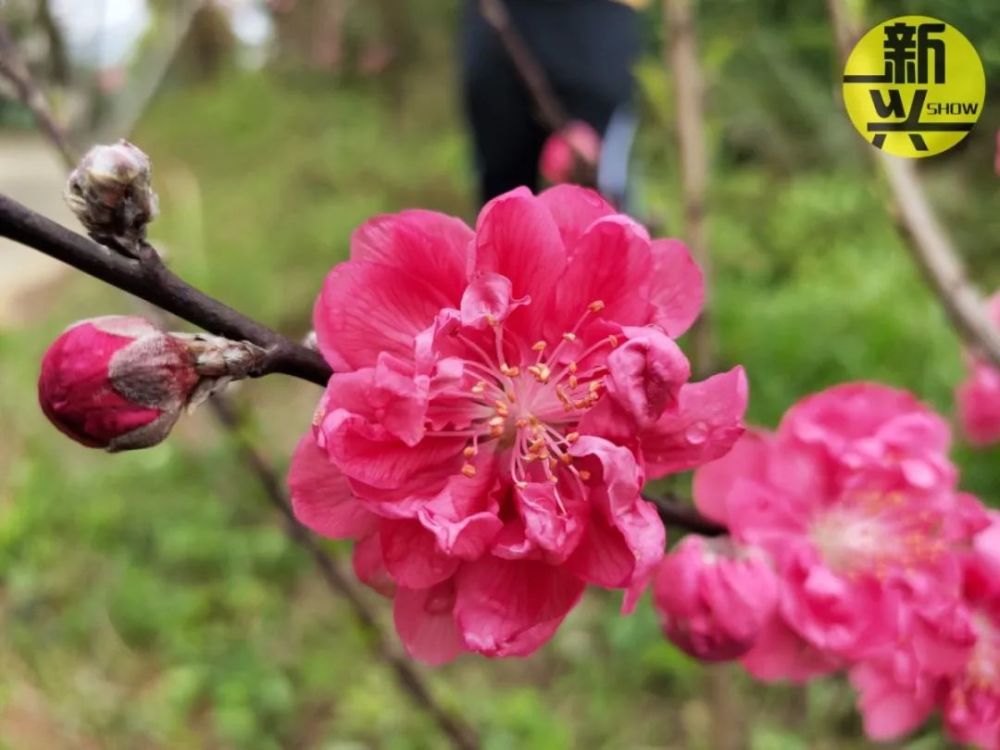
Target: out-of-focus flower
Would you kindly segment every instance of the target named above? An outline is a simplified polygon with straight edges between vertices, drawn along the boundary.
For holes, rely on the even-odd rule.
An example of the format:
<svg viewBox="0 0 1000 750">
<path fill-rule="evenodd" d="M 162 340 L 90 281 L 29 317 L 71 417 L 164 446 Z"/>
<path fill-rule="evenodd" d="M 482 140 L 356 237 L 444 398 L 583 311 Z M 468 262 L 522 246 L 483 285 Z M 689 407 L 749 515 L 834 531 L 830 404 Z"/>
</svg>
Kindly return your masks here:
<svg viewBox="0 0 1000 750">
<path fill-rule="evenodd" d="M 246 376 L 260 350 L 250 344 L 231 342 L 211 336 L 165 333 L 143 318 L 130 316 L 108 316 L 78 322 L 65 331 L 48 349 L 42 361 L 38 387 L 40 405 L 49 420 L 62 432 L 82 445 L 117 451 L 145 448 L 158 444 L 167 436 L 184 409 L 232 379 Z"/>
<path fill-rule="evenodd" d="M 780 584 L 778 609 L 755 648 L 744 659 L 744 664 L 757 678 L 802 680 L 840 668 L 873 653 L 897 637 L 905 607 L 935 607 L 954 600 L 958 567 L 952 547 L 982 526 L 984 516 L 976 501 L 955 491 L 956 472 L 945 456 L 949 441 L 946 423 L 907 393 L 875 384 L 859 383 L 835 387 L 800 402 L 789 410 L 775 434 L 757 433 L 745 437 L 728 456 L 701 469 L 694 480 L 696 501 L 704 513 L 725 522 L 736 540 L 764 548 L 775 562 Z"/>
<path fill-rule="evenodd" d="M 320 350 L 336 372 L 294 457 L 289 479 L 295 515 L 324 536 L 356 539 L 355 568 L 361 580 L 394 597 L 397 629 L 412 656 L 438 664 L 467 649 L 492 656 L 526 655 L 550 638 L 588 584 L 632 590 L 627 607 L 663 557 L 664 529 L 653 507 L 639 496 L 645 478 L 688 469 L 724 454 L 739 436 L 748 391 L 741 368 L 691 385 L 687 361 L 673 340 L 693 323 L 702 303 L 701 275 L 680 243 L 650 240 L 644 229 L 587 189 L 561 185 L 536 197 L 523 188 L 496 198 L 482 210 L 475 232 L 457 219 L 425 211 L 409 211 L 368 221 L 353 236 L 351 259 L 330 271 L 313 316 Z"/>
<path fill-rule="evenodd" d="M 1000 515 L 993 513 L 992 525 L 976 535 L 968 548 L 959 552 L 961 575 L 957 598 L 930 607 L 925 603 L 903 609 L 896 640 L 852 667 L 850 675 L 864 719 L 866 733 L 875 740 L 896 740 L 918 727 L 936 708 L 942 711 L 947 732 L 956 740 L 991 750 L 1000 747 L 1000 572 L 995 545 L 1000 535 Z"/>
<path fill-rule="evenodd" d="M 82 159 L 68 180 L 64 196 L 68 205 L 91 235 L 102 244 L 111 244 L 118 249 L 134 254 L 146 235 L 146 225 L 156 217 L 158 210 L 158 198 L 151 185 L 151 162 L 145 152 L 123 139 L 114 144 L 94 146 Z"/>
<path fill-rule="evenodd" d="M 957 387 L 956 394 L 959 421 L 964 435 L 970 443 L 980 446 L 986 446 L 1000 441 L 1000 373 L 991 365 L 981 362 L 972 362 L 968 378 Z"/>
<path fill-rule="evenodd" d="M 592 167 L 596 167 L 601 152 L 601 137 L 590 125 L 582 121 L 572 121 L 562 129 L 553 133 L 546 139 L 541 152 L 539 167 L 541 175 L 551 184 L 579 181 L 581 160 Z"/>
<path fill-rule="evenodd" d="M 959 423 L 963 433 L 969 442 L 975 445 L 984 446 L 1000 441 L 1000 371 L 985 361 L 975 356 L 967 356 L 969 375 L 956 389 L 956 397 Z M 1000 292 L 991 298 L 988 305 L 988 314 L 991 321 L 1000 328 Z"/>
<path fill-rule="evenodd" d="M 688 536 L 666 555 L 657 572 L 653 592 L 655 605 L 660 615 L 664 630 L 669 639 L 692 656 L 709 661 L 731 660 L 743 655 L 754 645 L 774 609 L 777 598 L 777 580 L 768 560 L 759 550 L 738 545 L 726 538 L 708 539 L 697 536 Z"/>
</svg>

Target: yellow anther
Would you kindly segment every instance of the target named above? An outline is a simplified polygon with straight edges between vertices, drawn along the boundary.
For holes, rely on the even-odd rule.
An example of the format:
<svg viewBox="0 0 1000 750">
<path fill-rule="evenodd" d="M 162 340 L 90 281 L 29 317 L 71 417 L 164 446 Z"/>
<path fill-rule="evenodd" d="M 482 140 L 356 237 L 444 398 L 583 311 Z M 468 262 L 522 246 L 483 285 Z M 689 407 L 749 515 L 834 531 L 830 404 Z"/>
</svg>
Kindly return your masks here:
<svg viewBox="0 0 1000 750">
<path fill-rule="evenodd" d="M 578 385 L 578 378 L 574 375 L 570 375 L 568 379 L 569 387 L 575 389 Z"/>
<path fill-rule="evenodd" d="M 566 435 L 566 441 L 571 444 L 576 442 L 580 438 L 580 433 L 576 432 L 571 432 Z"/>
<path fill-rule="evenodd" d="M 467 446 L 463 451 L 463 455 L 467 458 L 471 458 L 476 455 L 476 449 L 471 446 Z"/>
<path fill-rule="evenodd" d="M 575 361 L 571 361 L 568 365 L 568 369 L 570 373 L 576 373 L 578 370 L 578 366 L 576 362 Z"/>
<path fill-rule="evenodd" d="M 558 483 L 559 480 L 557 476 L 553 475 L 552 475 L 548 477 L 549 482 L 554 483 L 552 484 Z"/>
<path fill-rule="evenodd" d="M 497 415 L 488 420 L 488 424 L 492 427 L 496 427 L 498 426 L 502 427 L 506 420 L 501 416 Z"/>
<path fill-rule="evenodd" d="M 582 481 L 588 481 L 591 477 L 591 473 L 586 470 L 579 470 L 579 475 Z"/>
<path fill-rule="evenodd" d="M 505 391 L 505 395 L 510 403 L 515 403 L 517 399 L 513 391 L 508 388 Z"/>
<path fill-rule="evenodd" d="M 481 394 L 484 392 L 486 385 L 486 381 L 478 381 L 471 389 L 472 393 Z"/>
<path fill-rule="evenodd" d="M 588 305 L 588 310 L 593 313 L 599 312 L 605 308 L 605 303 L 601 300 L 595 300 Z"/>
<path fill-rule="evenodd" d="M 558 399 L 565 405 L 569 405 L 571 402 L 561 385 L 557 385 L 555 389 Z"/>
<path fill-rule="evenodd" d="M 559 468 L 559 461 L 554 458 L 549 458 L 549 464 L 550 470 L 555 471 Z"/>
<path fill-rule="evenodd" d="M 546 364 L 539 364 L 533 365 L 527 368 L 528 372 L 541 384 L 547 383 L 551 375 L 551 370 Z"/>
<path fill-rule="evenodd" d="M 601 385 L 600 381 L 590 381 L 589 388 L 590 393 L 594 393 L 600 389 Z"/>
<path fill-rule="evenodd" d="M 526 419 L 522 418 L 518 418 L 515 423 L 517 428 L 521 429 L 527 427 L 528 423 Z"/>
<path fill-rule="evenodd" d="M 497 319 L 491 314 L 487 313 L 485 317 L 488 324 L 492 327 L 497 327 L 498 323 Z"/>
<path fill-rule="evenodd" d="M 477 472 L 476 468 L 471 463 L 467 463 L 463 465 L 461 470 L 462 474 L 470 478 L 475 476 Z"/>
<path fill-rule="evenodd" d="M 528 483 L 525 481 L 519 480 L 515 480 L 514 484 L 520 489 L 524 489 L 528 487 Z"/>
<path fill-rule="evenodd" d="M 532 350 L 538 352 L 544 351 L 547 346 L 547 342 L 543 340 L 539 340 L 532 345 Z"/>
<path fill-rule="evenodd" d="M 569 332 L 564 332 L 562 335 L 563 339 L 568 342 L 572 342 L 576 340 L 576 334 Z"/>
<path fill-rule="evenodd" d="M 613 348 L 618 346 L 618 337 L 614 335 L 609 335 L 607 339 L 608 342 Z"/>
<path fill-rule="evenodd" d="M 568 453 L 560 454 L 560 460 L 564 464 L 569 466 L 572 462 L 573 458 Z"/>
</svg>

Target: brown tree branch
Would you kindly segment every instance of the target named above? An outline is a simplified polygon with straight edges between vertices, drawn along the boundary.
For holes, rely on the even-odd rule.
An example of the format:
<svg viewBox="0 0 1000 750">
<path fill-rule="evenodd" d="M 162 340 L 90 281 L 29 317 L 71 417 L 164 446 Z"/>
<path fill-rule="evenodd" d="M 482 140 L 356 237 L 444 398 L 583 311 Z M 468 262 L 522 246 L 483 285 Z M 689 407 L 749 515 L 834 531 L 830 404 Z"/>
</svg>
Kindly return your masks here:
<svg viewBox="0 0 1000 750">
<path fill-rule="evenodd" d="M 691 0 L 663 0 L 665 37 L 670 40 L 667 50 L 668 61 L 674 76 L 678 142 L 683 202 L 683 235 L 704 275 L 707 300 L 706 305 L 691 332 L 692 365 L 696 374 L 705 377 L 713 370 L 714 346 L 708 301 L 711 296 L 711 266 L 705 222 L 709 167 L 708 150 L 706 146 L 703 78 L 699 61 L 695 14 Z"/>
<path fill-rule="evenodd" d="M 545 127 L 554 133 L 561 131 L 572 119 L 554 90 L 541 64 L 511 20 L 505 0 L 479 0 L 480 13 L 497 34 L 515 70 L 523 82 Z M 567 141 L 576 163 L 576 178 L 584 185 L 597 185 L 597 166 L 571 142 Z"/>
<path fill-rule="evenodd" d="M 673 493 L 669 492 L 663 496 L 644 494 L 643 498 L 655 506 L 661 519 L 666 525 L 679 527 L 691 532 L 710 537 L 726 535 L 728 531 L 725 526 L 714 521 L 700 514 L 696 508 L 688 501 Z"/>
<path fill-rule="evenodd" d="M 951 238 L 930 204 L 913 160 L 895 157 L 873 148 L 871 153 L 885 177 L 891 193 L 890 213 L 913 261 L 919 268 L 944 309 L 957 333 L 969 348 L 995 366 L 1000 367 L 1000 332 L 989 319 L 984 299 L 968 278 L 963 262 Z M 826 0 L 841 65 L 845 64 L 853 41 L 859 38 L 842 0 Z"/>
<path fill-rule="evenodd" d="M 496 32 L 518 74 L 522 79 L 546 127 L 554 132 L 561 130 L 571 119 L 553 90 L 546 74 L 538 60 L 512 22 L 507 6 L 503 0 L 479 0 L 480 13 Z"/>
<path fill-rule="evenodd" d="M 177 316 L 208 332 L 231 339 L 249 341 L 267 350 L 268 355 L 252 376 L 257 377 L 272 373 L 286 374 L 325 386 L 332 372 L 319 353 L 296 344 L 279 333 L 231 308 L 188 284 L 161 264 L 143 262 L 123 256 L 50 220 L 6 196 L 0 194 L 0 235 L 37 250 Z"/>
<path fill-rule="evenodd" d="M 330 591 L 346 600 L 377 657 L 391 667 L 400 685 L 418 707 L 425 711 L 458 749 L 473 750 L 481 746 L 477 735 L 463 720 L 440 705 L 430 691 L 428 686 L 409 660 L 403 656 L 383 631 L 373 609 L 359 593 L 334 560 L 307 529 L 298 522 L 291 510 L 281 482 L 267 459 L 256 447 L 243 431 L 239 416 L 229 401 L 213 398 L 209 401 L 213 412 L 234 438 L 244 462 L 251 468 L 264 490 L 269 503 L 283 516 L 287 535 L 313 558 L 321 576 Z"/>
</svg>

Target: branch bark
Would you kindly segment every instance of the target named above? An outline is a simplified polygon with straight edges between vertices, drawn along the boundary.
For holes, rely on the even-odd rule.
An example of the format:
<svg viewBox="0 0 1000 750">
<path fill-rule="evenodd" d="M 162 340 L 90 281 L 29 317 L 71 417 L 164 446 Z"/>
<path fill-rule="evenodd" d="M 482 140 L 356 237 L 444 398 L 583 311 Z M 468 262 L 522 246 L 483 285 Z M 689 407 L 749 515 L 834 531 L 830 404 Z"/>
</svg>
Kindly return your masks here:
<svg viewBox="0 0 1000 750">
<path fill-rule="evenodd" d="M 728 531 L 725 526 L 714 521 L 700 514 L 694 506 L 689 502 L 672 493 L 668 493 L 664 496 L 643 495 L 644 499 L 650 502 L 655 506 L 662 521 L 666 524 L 681 527 L 691 532 L 710 537 L 726 535 Z"/>
<path fill-rule="evenodd" d="M 479 0 L 480 13 L 497 34 L 513 66 L 525 85 L 545 127 L 554 133 L 560 131 L 570 122 L 571 118 L 553 88 L 541 64 L 513 23 L 505 0 Z M 574 143 L 568 142 L 576 163 L 576 176 L 582 184 L 593 186 L 597 184 L 597 166 L 575 147 Z"/>
<path fill-rule="evenodd" d="M 240 417 L 229 401 L 212 397 L 210 406 L 219 421 L 233 437 L 244 462 L 255 474 L 269 502 L 284 518 L 286 534 L 313 558 L 321 577 L 329 590 L 347 601 L 370 646 L 380 660 L 389 665 L 395 674 L 399 684 L 417 706 L 430 716 L 455 747 L 465 750 L 474 750 L 481 745 L 475 732 L 457 716 L 443 708 L 432 695 L 428 686 L 409 660 L 403 656 L 383 631 L 373 609 L 355 588 L 334 560 L 311 533 L 297 521 L 290 508 L 282 483 L 268 460 L 242 430 Z"/>
<path fill-rule="evenodd" d="M 894 157 L 873 148 L 871 153 L 887 181 L 891 194 L 890 213 L 909 253 L 940 302 L 958 335 L 972 351 L 1000 369 L 1000 332 L 989 319 L 985 301 L 968 277 L 963 262 L 953 242 L 929 201 L 913 160 Z M 846 62 L 852 43 L 859 37 L 842 0 L 826 0 L 837 46 L 838 58 L 842 66 Z"/>
<path fill-rule="evenodd" d="M 705 376 L 713 370 L 714 350 L 710 310 L 711 266 L 705 222 L 709 166 L 708 150 L 706 146 L 703 80 L 698 52 L 695 11 L 690 0 L 663 0 L 665 37 L 670 40 L 666 54 L 674 79 L 678 142 L 683 204 L 683 235 L 704 276 L 706 292 L 706 306 L 691 332 L 692 366 L 698 376 Z"/>
<path fill-rule="evenodd" d="M 236 340 L 247 340 L 267 350 L 268 355 L 253 376 L 257 377 L 272 373 L 283 373 L 325 386 L 332 372 L 319 353 L 296 344 L 279 333 L 233 309 L 186 283 L 163 265 L 146 263 L 124 257 L 52 221 L 4 195 L 0 195 L 0 235 L 37 250 L 177 316 L 208 332 Z"/>
</svg>

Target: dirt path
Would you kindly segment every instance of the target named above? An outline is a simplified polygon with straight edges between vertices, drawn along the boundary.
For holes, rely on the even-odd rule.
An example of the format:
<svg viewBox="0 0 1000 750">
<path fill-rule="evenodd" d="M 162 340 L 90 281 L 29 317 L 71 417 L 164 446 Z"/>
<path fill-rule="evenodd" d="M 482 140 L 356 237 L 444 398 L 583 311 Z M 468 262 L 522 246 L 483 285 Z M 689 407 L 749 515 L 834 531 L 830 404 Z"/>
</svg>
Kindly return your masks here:
<svg viewBox="0 0 1000 750">
<path fill-rule="evenodd" d="M 61 197 L 65 174 L 64 168 L 50 146 L 41 139 L 28 135 L 0 133 L 0 191 L 51 218 L 70 227 L 76 227 L 76 221 L 63 202 Z M 0 327 L 8 327 L 23 323 L 28 316 L 28 303 L 31 293 L 51 283 L 65 271 L 62 265 L 38 253 L 0 238 Z"/>
</svg>

